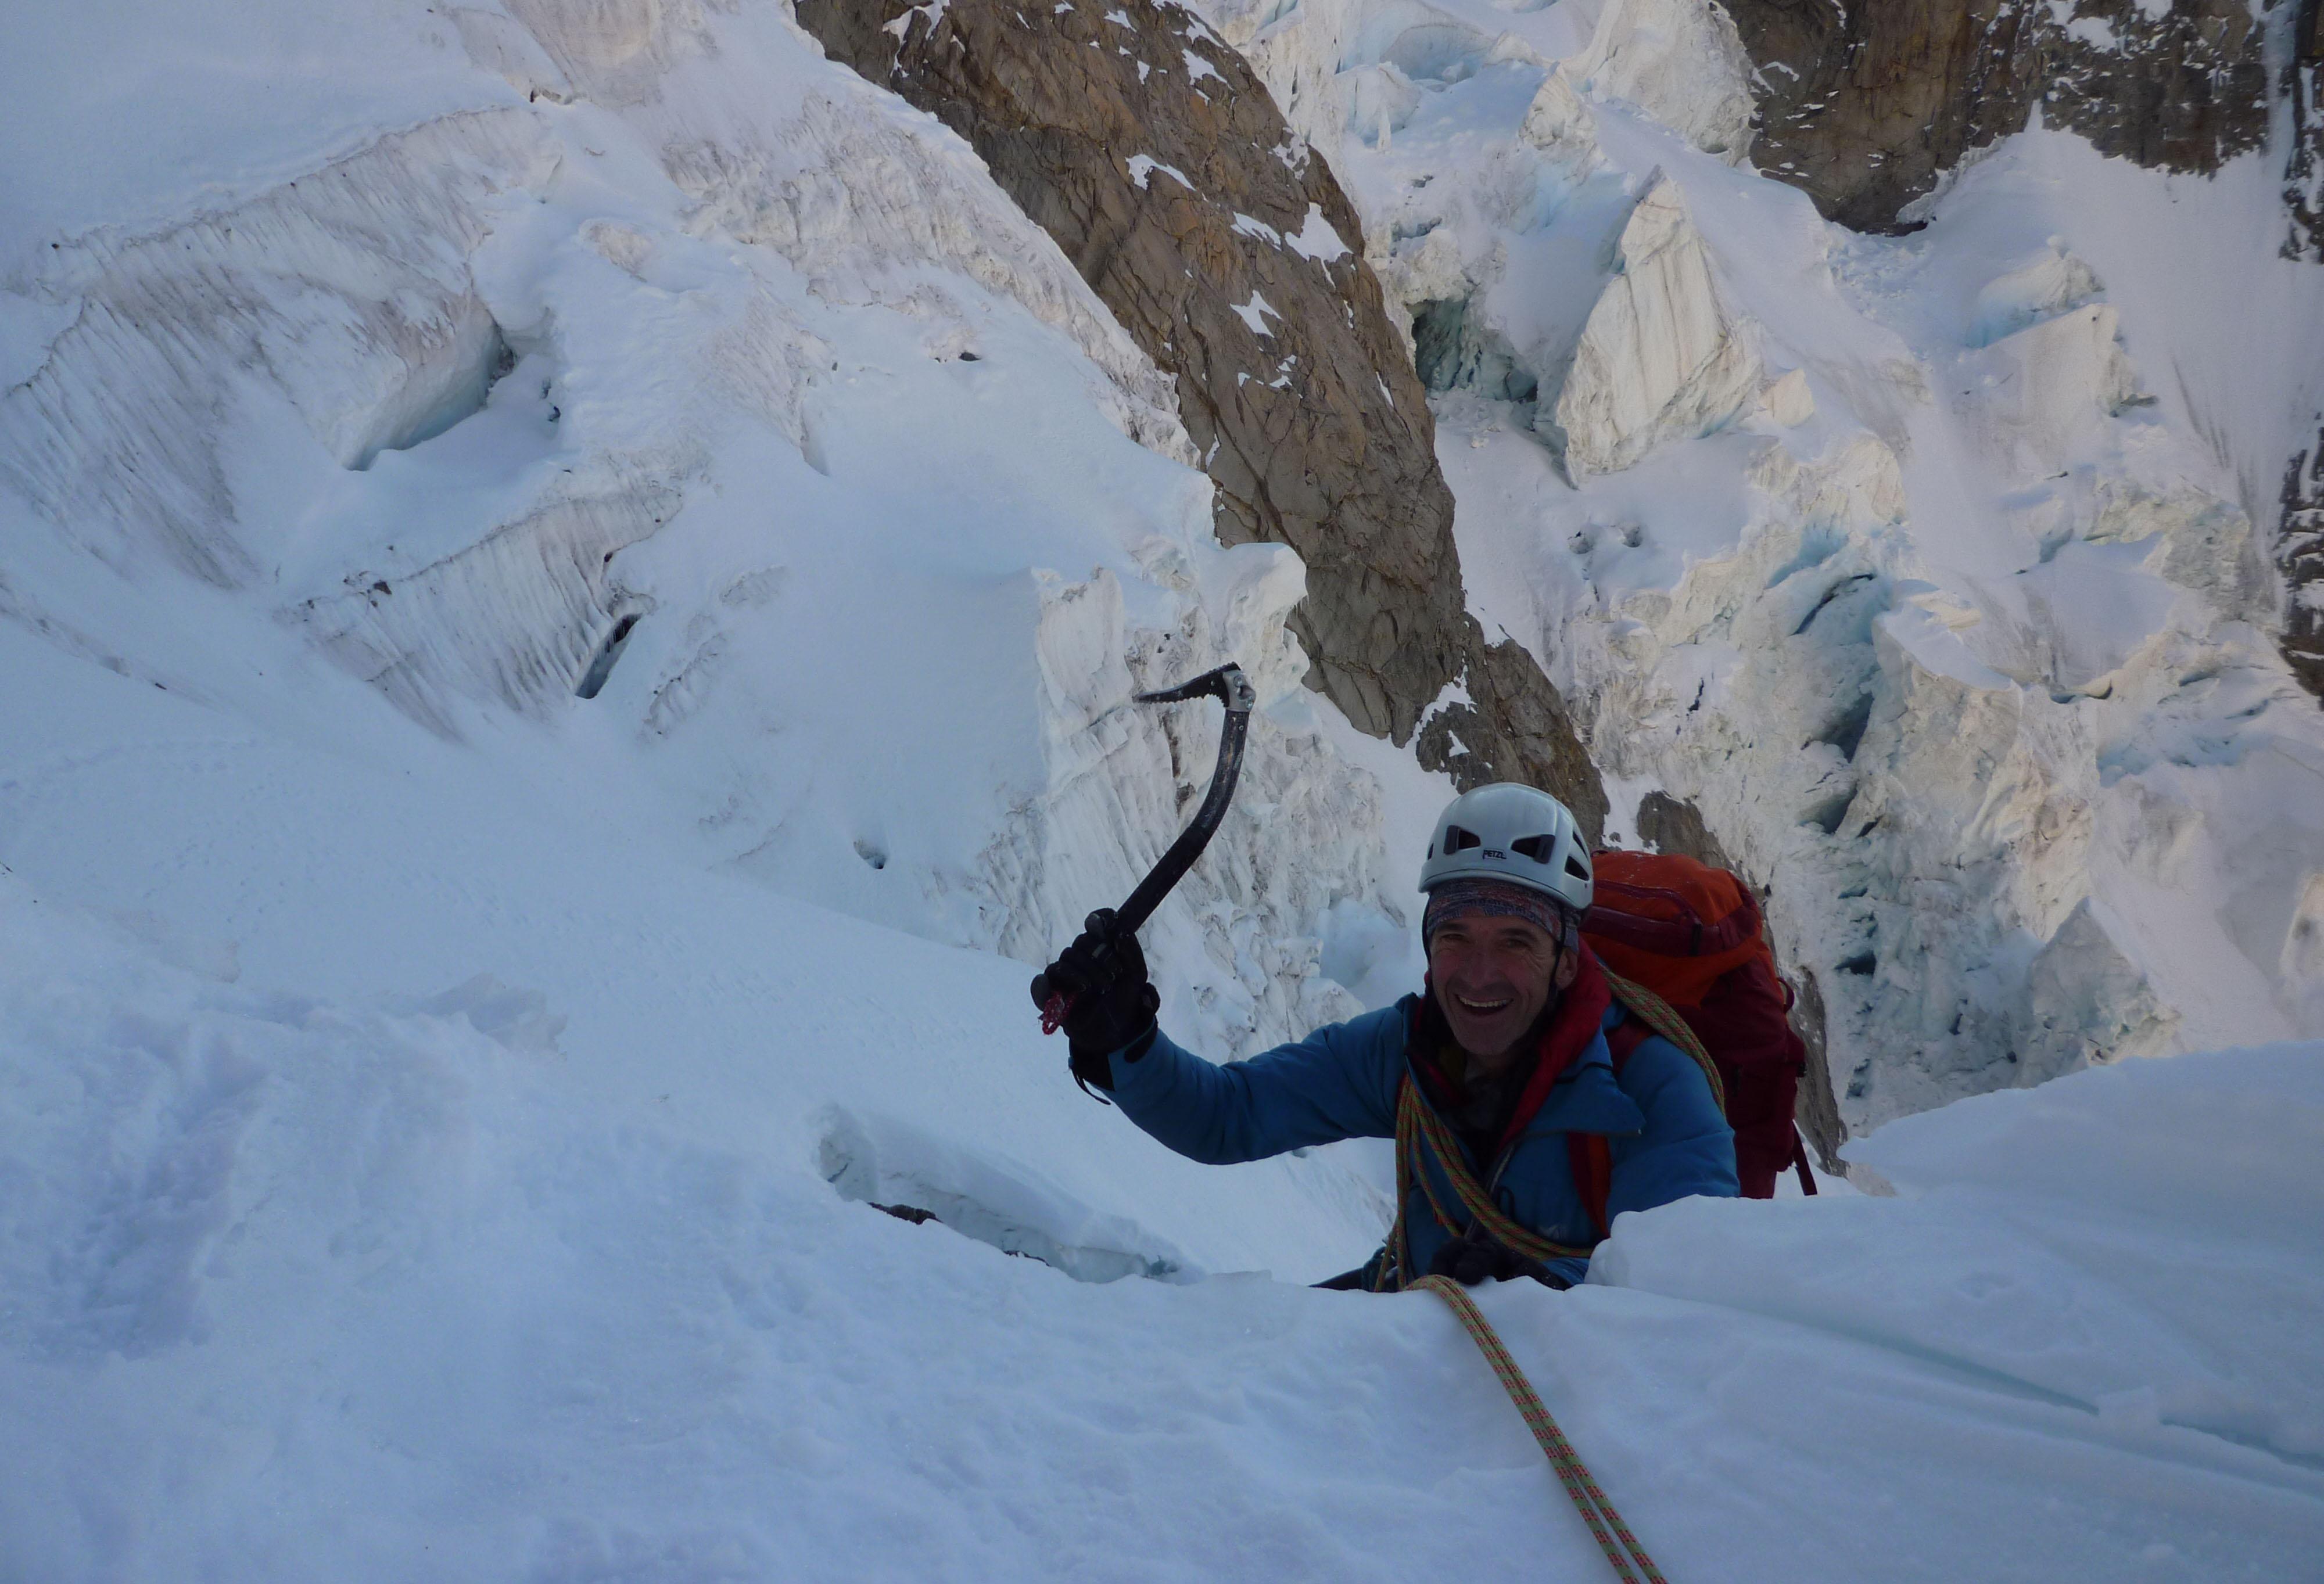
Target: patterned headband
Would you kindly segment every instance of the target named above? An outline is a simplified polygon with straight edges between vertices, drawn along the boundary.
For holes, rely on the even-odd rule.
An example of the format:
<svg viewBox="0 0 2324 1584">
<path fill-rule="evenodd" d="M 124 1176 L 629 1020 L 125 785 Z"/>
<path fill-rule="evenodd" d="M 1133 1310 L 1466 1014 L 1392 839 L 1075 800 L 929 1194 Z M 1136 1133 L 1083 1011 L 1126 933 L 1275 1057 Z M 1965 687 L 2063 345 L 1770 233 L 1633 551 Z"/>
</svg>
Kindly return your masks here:
<svg viewBox="0 0 2324 1584">
<path fill-rule="evenodd" d="M 1574 926 L 1571 913 L 1563 903 L 1542 891 L 1490 878 L 1472 877 L 1446 880 L 1431 892 L 1423 919 L 1424 946 L 1430 944 L 1437 930 L 1454 918 L 1473 915 L 1487 917 L 1511 917 L 1532 923 L 1555 939 L 1570 944 Z"/>
</svg>

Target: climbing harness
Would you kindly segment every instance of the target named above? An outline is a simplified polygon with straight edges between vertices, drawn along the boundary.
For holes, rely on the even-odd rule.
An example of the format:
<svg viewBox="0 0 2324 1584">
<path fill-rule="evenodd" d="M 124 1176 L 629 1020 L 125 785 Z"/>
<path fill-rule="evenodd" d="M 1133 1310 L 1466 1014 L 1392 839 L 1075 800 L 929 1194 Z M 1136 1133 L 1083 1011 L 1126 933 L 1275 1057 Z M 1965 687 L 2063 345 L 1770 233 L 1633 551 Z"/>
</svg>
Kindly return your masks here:
<svg viewBox="0 0 2324 1584">
<path fill-rule="evenodd" d="M 1598 1485 L 1493 1328 L 1462 1286 L 1444 1276 L 1425 1275 L 1410 1285 L 1434 1292 L 1448 1303 L 1493 1369 L 1623 1584 L 1666 1584 L 1665 1580 Z"/>
</svg>

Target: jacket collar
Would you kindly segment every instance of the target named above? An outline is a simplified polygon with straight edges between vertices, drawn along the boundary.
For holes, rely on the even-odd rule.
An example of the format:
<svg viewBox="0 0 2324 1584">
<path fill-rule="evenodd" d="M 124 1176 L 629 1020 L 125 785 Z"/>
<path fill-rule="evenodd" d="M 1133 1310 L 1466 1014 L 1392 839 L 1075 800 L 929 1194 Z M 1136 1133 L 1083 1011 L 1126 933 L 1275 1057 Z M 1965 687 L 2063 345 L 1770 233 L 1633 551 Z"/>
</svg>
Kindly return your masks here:
<svg viewBox="0 0 2324 1584">
<path fill-rule="evenodd" d="M 1576 978 L 1545 1012 L 1536 1028 L 1531 1071 L 1490 1155 L 1497 1156 L 1527 1128 L 1562 1078 L 1597 1044 L 1611 999 L 1610 988 L 1592 952 L 1584 944 L 1579 946 Z M 1452 1043 L 1450 1028 L 1434 995 L 1433 983 L 1426 980 L 1414 1009 L 1407 1045 L 1409 1063 L 1426 1099 L 1442 1113 L 1451 1109 L 1457 1089 L 1438 1061 L 1438 1052 Z"/>
</svg>

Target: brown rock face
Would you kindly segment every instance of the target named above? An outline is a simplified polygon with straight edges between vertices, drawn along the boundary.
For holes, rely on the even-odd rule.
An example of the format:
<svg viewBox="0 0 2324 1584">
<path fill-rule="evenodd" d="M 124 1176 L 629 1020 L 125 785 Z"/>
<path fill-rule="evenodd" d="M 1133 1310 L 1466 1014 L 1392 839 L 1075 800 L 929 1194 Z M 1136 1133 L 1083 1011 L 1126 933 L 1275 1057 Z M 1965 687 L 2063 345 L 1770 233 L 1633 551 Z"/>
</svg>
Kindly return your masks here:
<svg viewBox="0 0 2324 1584">
<path fill-rule="evenodd" d="M 1926 192 L 1965 152 L 2024 129 L 2038 103 L 2045 124 L 2074 129 L 2107 153 L 2175 170 L 2213 170 L 2222 160 L 2261 144 L 2267 131 L 2269 86 L 2262 22 L 2246 0 L 2173 0 L 2164 15 L 2151 18 L 2138 0 L 2074 0 L 2062 23 L 2052 5 L 2025 0 L 1724 0 L 1759 74 L 1761 129 L 1751 153 L 1755 167 L 1808 191 L 1824 216 L 1861 231 L 1895 232 L 1899 208 Z"/>
<path fill-rule="evenodd" d="M 2324 700 L 2324 603 L 2318 598 L 2324 595 L 2324 433 L 2319 433 L 2316 446 L 2296 456 L 2287 468 L 2282 499 L 2283 511 L 2276 559 L 2285 583 L 2287 600 L 2281 649 L 2303 686 Z"/>
<path fill-rule="evenodd" d="M 1309 594 L 1296 622 L 1322 688 L 1361 729 L 1405 743 L 1418 729 L 1421 763 L 1449 770 L 1462 787 L 1502 778 L 1530 781 L 1563 798 L 1595 839 L 1607 801 L 1554 689 L 1515 641 L 1491 645 L 1467 612 L 1452 529 L 1453 502 L 1434 459 L 1433 415 L 1367 266 L 1357 215 L 1324 164 L 1298 141 L 1243 60 L 1182 7 L 1147 0 L 1089 0 L 1021 7 L 1006 0 L 955 0 L 938 9 L 892 0 L 797 0 L 797 16 L 834 58 L 940 118 L 974 146 L 1002 189 L 1055 239 L 1122 325 L 1177 382 L 1181 416 L 1216 486 L 1217 531 L 1226 543 L 1263 539 L 1293 547 L 1307 565 Z M 1424 718 L 1447 685 L 1464 677 L 1472 701 Z"/>
<path fill-rule="evenodd" d="M 2282 252 L 2286 257 L 2314 262 L 2324 262 L 2324 0 L 2301 0 L 2301 10 L 2293 24 L 2292 58 L 2287 64 L 2284 90 L 2292 112 L 2292 144 L 2287 165 L 2283 197 L 2291 222 Z"/>
</svg>

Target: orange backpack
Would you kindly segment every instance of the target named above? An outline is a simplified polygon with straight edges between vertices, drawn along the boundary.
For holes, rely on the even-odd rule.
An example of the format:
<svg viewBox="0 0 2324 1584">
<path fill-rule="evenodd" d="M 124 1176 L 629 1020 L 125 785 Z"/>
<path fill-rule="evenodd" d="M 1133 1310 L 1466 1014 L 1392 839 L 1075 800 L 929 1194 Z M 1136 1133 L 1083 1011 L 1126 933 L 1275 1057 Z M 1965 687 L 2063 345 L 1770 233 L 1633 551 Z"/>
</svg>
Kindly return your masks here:
<svg viewBox="0 0 2324 1584">
<path fill-rule="evenodd" d="M 1738 1183 L 1747 1197 L 1771 1198 L 1781 1171 L 1795 1165 L 1804 1193 L 1817 1192 L 1794 1119 L 1798 1080 L 1805 1067 L 1805 1047 L 1787 1022 L 1794 992 L 1777 972 L 1772 950 L 1762 934 L 1760 911 L 1748 887 L 1732 874 L 1682 855 L 1604 850 L 1594 855 L 1594 903 L 1582 922 L 1585 940 L 1609 971 L 1659 993 L 1695 1032 L 1720 1073 L 1735 1141 Z M 1618 1069 L 1649 1032 L 1634 1018 L 1609 1036 Z"/>
</svg>

